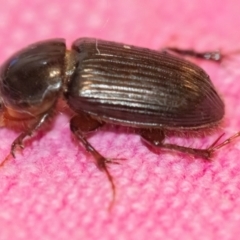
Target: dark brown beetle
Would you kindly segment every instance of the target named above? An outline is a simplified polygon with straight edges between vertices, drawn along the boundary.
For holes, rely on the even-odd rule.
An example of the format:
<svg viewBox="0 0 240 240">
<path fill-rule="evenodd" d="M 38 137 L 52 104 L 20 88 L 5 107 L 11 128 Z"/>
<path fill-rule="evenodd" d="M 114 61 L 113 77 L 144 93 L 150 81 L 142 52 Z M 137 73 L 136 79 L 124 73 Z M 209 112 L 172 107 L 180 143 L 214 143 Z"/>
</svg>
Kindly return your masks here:
<svg viewBox="0 0 240 240">
<path fill-rule="evenodd" d="M 52 113 L 59 98 L 63 97 L 67 102 L 69 106 L 77 114 L 70 120 L 70 128 L 73 133 L 94 157 L 98 168 L 105 171 L 114 189 L 112 178 L 106 166 L 109 161 L 90 145 L 85 136 L 89 132 L 101 127 L 105 122 L 127 126 L 135 128 L 147 142 L 157 147 L 180 151 L 204 158 L 209 159 L 214 151 L 227 144 L 239 135 L 238 133 L 216 146 L 216 142 L 210 147 L 206 149 L 196 149 L 164 143 L 164 131 L 169 130 L 179 131 L 192 130 L 199 130 L 216 126 L 220 123 L 224 115 L 224 105 L 208 76 L 201 68 L 190 62 L 164 51 L 157 51 L 101 40 L 86 38 L 82 38 L 74 41 L 71 51 L 67 51 L 64 39 L 56 39 L 35 43 L 18 52 L 8 59 L 1 67 L 0 77 L 1 125 L 9 127 L 21 124 L 26 128 L 12 144 L 11 153 L 13 157 L 17 146 L 23 147 L 22 143 L 25 137 L 31 134 L 43 125 Z M 179 53 L 193 55 L 198 57 L 215 59 L 216 55 L 169 49 Z"/>
</svg>

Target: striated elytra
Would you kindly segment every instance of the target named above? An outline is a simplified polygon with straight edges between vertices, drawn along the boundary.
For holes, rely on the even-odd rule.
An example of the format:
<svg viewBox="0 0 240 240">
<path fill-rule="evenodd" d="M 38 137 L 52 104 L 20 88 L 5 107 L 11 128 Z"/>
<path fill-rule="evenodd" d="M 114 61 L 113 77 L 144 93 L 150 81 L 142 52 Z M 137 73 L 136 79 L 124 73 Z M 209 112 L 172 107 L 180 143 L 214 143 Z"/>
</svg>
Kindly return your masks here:
<svg viewBox="0 0 240 240">
<path fill-rule="evenodd" d="M 22 143 L 25 137 L 30 135 L 44 124 L 52 114 L 59 98 L 65 99 L 68 105 L 77 114 L 70 120 L 70 128 L 73 133 L 93 156 L 99 169 L 105 171 L 114 189 L 113 181 L 106 165 L 110 160 L 104 157 L 87 141 L 86 134 L 101 127 L 105 122 L 132 127 L 138 132 L 147 143 L 154 146 L 188 153 L 198 157 L 209 159 L 216 150 L 238 137 L 239 133 L 219 144 L 215 143 L 207 149 L 196 149 L 164 143 L 165 130 L 184 131 L 199 130 L 218 126 L 224 116 L 224 105 L 208 76 L 200 67 L 167 51 L 158 51 L 107 41 L 89 38 L 81 38 L 72 43 L 72 50 L 66 50 L 65 39 L 55 39 L 38 42 L 27 47 L 14 54 L 0 68 L 0 101 L 1 107 L 0 126 L 13 127 L 20 124 L 24 127 L 18 138 L 12 143 L 11 152 L 13 157 L 17 146 L 22 147 Z"/>
</svg>

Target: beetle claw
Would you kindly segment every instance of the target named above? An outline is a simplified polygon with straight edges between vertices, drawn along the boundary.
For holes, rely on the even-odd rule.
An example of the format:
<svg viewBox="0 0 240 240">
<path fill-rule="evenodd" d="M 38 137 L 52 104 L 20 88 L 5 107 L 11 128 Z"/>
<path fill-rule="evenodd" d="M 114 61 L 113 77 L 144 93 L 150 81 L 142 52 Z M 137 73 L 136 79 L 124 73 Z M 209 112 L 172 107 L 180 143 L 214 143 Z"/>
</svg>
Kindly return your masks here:
<svg viewBox="0 0 240 240">
<path fill-rule="evenodd" d="M 0 167 L 2 167 L 7 163 L 5 162 L 9 161 L 10 157 L 13 156 L 10 152 L 0 164 Z"/>
<path fill-rule="evenodd" d="M 105 161 L 106 164 L 113 164 L 120 165 L 121 164 L 120 161 L 124 161 L 128 159 L 122 158 L 118 158 L 114 159 L 110 158 L 106 158 Z"/>
</svg>

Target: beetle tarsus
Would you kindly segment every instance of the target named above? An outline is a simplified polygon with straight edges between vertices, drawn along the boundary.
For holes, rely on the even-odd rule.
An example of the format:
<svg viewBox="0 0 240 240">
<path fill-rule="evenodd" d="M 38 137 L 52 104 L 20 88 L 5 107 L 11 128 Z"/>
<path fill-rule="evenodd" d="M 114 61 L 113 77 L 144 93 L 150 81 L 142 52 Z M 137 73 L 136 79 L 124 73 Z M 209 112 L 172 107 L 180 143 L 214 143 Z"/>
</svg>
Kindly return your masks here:
<svg viewBox="0 0 240 240">
<path fill-rule="evenodd" d="M 108 159 L 106 159 L 103 157 L 100 159 L 96 159 L 97 161 L 97 165 L 100 170 L 104 171 L 110 183 L 112 190 L 112 197 L 111 201 L 109 205 L 109 211 L 111 210 L 114 204 L 116 196 L 116 188 L 114 182 L 114 180 L 107 167 L 107 164 L 105 163 L 109 163 Z"/>
<path fill-rule="evenodd" d="M 214 51 L 198 52 L 194 50 L 190 49 L 186 49 L 170 48 L 166 48 L 165 50 L 169 51 L 174 52 L 180 55 L 189 56 L 202 59 L 208 60 L 216 62 L 221 62 L 224 56 L 223 55 L 220 51 Z"/>
<path fill-rule="evenodd" d="M 228 138 L 219 144 L 217 146 L 216 144 L 224 134 L 223 134 L 216 140 L 214 144 L 213 143 L 209 149 L 211 152 L 212 153 L 218 150 L 228 144 L 235 140 L 236 138 L 240 137 L 240 132 L 237 132 L 237 133 Z"/>
</svg>

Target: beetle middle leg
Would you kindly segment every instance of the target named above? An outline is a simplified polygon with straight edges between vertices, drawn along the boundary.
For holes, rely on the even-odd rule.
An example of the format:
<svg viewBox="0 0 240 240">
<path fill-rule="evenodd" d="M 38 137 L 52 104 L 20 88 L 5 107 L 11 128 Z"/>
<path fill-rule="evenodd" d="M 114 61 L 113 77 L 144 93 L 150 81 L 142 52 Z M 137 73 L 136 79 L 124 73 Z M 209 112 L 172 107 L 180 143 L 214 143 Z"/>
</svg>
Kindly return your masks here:
<svg viewBox="0 0 240 240">
<path fill-rule="evenodd" d="M 188 147 L 181 146 L 174 144 L 164 143 L 165 135 L 163 130 L 153 129 L 139 129 L 139 132 L 141 136 L 145 141 L 146 143 L 151 145 L 151 146 L 168 149 L 189 154 L 198 157 L 208 160 L 212 157 L 212 154 L 220 148 L 228 144 L 234 140 L 236 138 L 240 136 L 240 132 L 237 133 L 219 144 L 217 144 L 220 139 L 223 135 L 222 135 L 215 140 L 212 145 L 205 149 L 192 148 Z"/>
<path fill-rule="evenodd" d="M 71 119 L 70 124 L 70 128 L 72 132 L 76 137 L 84 146 L 87 151 L 91 153 L 95 160 L 98 168 L 106 173 L 107 177 L 110 182 L 112 189 L 113 193 L 113 197 L 112 202 L 113 203 L 115 199 L 115 191 L 116 193 L 115 186 L 113 180 L 113 178 L 109 171 L 107 167 L 107 163 L 111 162 L 111 160 L 104 157 L 89 143 L 86 137 L 87 133 L 95 131 L 99 128 L 105 124 L 101 122 L 84 113 L 77 113 L 79 114 L 75 116 Z M 111 203 L 110 208 L 112 205 Z"/>
</svg>

